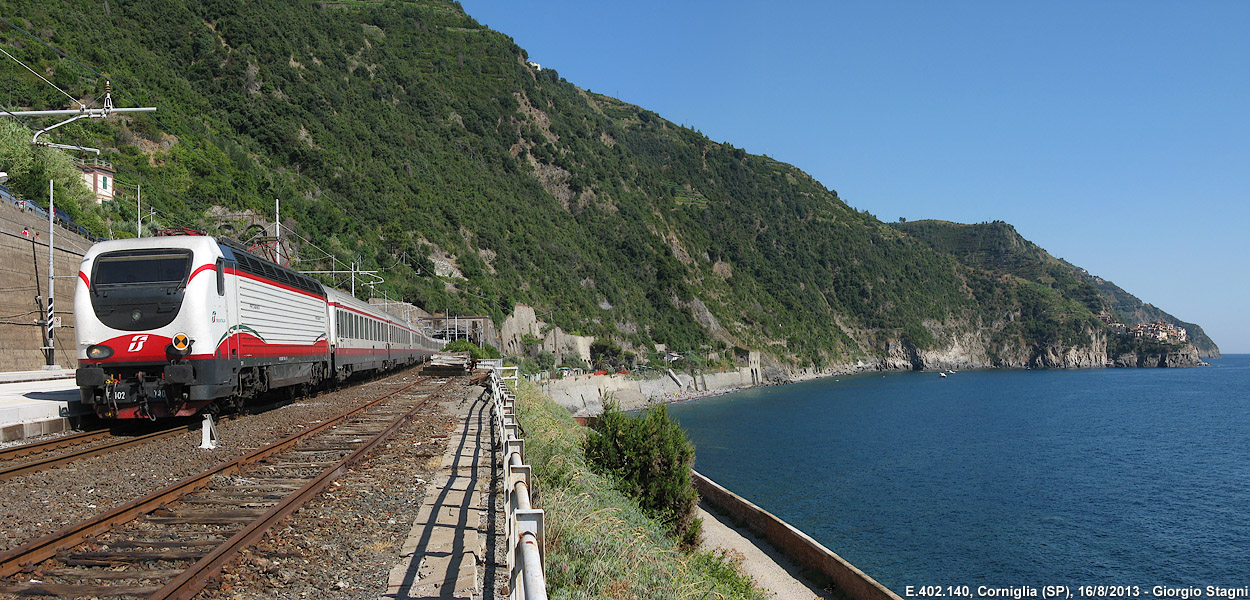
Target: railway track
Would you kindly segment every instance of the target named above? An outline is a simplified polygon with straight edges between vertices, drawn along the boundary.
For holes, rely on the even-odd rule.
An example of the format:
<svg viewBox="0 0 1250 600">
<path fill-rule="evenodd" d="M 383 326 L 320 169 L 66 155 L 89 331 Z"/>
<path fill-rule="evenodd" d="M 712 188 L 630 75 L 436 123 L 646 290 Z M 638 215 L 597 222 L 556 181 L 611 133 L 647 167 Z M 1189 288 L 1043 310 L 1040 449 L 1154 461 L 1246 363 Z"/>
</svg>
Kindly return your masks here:
<svg viewBox="0 0 1250 600">
<path fill-rule="evenodd" d="M 189 425 L 180 425 L 145 434 L 133 436 L 119 436 L 117 440 L 107 443 L 53 456 L 44 457 L 19 463 L 14 462 L 26 456 L 55 452 L 62 449 L 95 442 L 115 435 L 110 429 L 103 429 L 79 432 L 44 441 L 16 446 L 0 450 L 0 482 L 22 475 L 60 466 L 78 460 L 92 457 L 172 436 L 190 429 Z M 294 397 L 264 405 L 250 407 L 250 411 L 265 411 L 283 407 L 297 399 Z M 231 414 L 220 417 L 226 419 L 238 418 L 240 414 Z"/>
<path fill-rule="evenodd" d="M 266 530 L 313 497 L 425 406 L 426 402 L 453 381 L 422 378 L 298 434 L 150 494 L 138 500 L 0 554 L 0 593 L 26 596 L 188 598 L 196 594 L 242 549 L 260 539 Z"/>
<path fill-rule="evenodd" d="M 183 425 L 142 435 L 130 437 L 121 437 L 105 444 L 97 445 L 54 456 L 42 457 L 15 464 L 0 464 L 0 482 L 17 476 L 47 469 L 82 459 L 96 456 L 186 432 L 188 427 Z M 15 461 L 25 456 L 57 451 L 63 448 L 99 441 L 114 435 L 108 429 L 74 434 L 47 441 L 10 448 L 0 454 L 0 461 Z"/>
<path fill-rule="evenodd" d="M 83 431 L 69 434 L 40 442 L 22 444 L 0 450 L 0 461 L 9 461 L 40 453 L 55 451 L 62 448 L 95 441 L 109 436 L 112 433 L 105 429 Z"/>
</svg>

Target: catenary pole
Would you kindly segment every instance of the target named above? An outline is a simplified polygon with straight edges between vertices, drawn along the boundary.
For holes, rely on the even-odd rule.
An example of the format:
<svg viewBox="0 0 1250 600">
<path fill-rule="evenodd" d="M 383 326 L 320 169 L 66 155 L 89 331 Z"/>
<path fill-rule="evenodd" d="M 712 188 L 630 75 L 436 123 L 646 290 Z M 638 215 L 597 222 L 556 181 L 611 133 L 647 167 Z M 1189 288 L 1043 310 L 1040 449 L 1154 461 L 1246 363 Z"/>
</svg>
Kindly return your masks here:
<svg viewBox="0 0 1250 600">
<path fill-rule="evenodd" d="M 53 330 L 54 304 L 54 217 L 55 213 L 54 204 L 54 180 L 49 179 L 48 238 L 48 284 L 49 290 L 47 298 L 46 319 L 47 344 L 46 365 L 51 368 L 55 363 Z"/>
</svg>

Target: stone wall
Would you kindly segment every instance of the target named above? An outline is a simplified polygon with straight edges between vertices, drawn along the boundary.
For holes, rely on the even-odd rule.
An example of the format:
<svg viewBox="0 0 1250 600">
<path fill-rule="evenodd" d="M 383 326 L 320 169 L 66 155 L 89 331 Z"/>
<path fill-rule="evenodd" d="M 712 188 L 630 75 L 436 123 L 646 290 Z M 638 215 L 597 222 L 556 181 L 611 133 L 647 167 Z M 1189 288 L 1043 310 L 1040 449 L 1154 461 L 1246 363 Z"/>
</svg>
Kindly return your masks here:
<svg viewBox="0 0 1250 600">
<path fill-rule="evenodd" d="M 730 491 L 695 471 L 692 471 L 692 480 L 701 498 L 722 513 L 726 514 L 767 540 L 769 544 L 799 565 L 822 575 L 835 583 L 838 593 L 852 600 L 900 600 L 899 596 L 841 557 L 807 535 L 774 515 Z"/>
<path fill-rule="evenodd" d="M 19 209 L 7 203 L 0 203 L 0 371 L 40 370 L 46 363 L 42 349 L 42 329 L 37 323 L 42 317 L 36 303 L 37 293 L 47 294 L 48 240 L 48 224 L 46 219 Z M 63 367 L 73 368 L 77 367 L 77 352 L 74 334 L 73 301 L 82 254 L 92 245 L 90 241 L 57 226 L 55 234 L 55 286 L 54 303 L 55 315 L 62 318 L 62 326 L 54 331 L 55 362 Z M 32 234 L 31 239 L 21 236 L 22 227 L 28 228 Z M 37 242 L 32 239 L 36 231 L 40 237 Z"/>
<path fill-rule="evenodd" d="M 736 370 L 693 376 L 683 373 L 675 373 L 657 378 L 646 379 L 623 375 L 586 375 L 545 381 L 542 385 L 544 393 L 576 416 L 584 417 L 595 416 L 602 412 L 604 403 L 610 398 L 618 402 L 623 410 L 643 409 L 651 403 L 676 400 L 705 392 L 727 391 L 753 386 L 752 368 L 743 367 Z"/>
</svg>

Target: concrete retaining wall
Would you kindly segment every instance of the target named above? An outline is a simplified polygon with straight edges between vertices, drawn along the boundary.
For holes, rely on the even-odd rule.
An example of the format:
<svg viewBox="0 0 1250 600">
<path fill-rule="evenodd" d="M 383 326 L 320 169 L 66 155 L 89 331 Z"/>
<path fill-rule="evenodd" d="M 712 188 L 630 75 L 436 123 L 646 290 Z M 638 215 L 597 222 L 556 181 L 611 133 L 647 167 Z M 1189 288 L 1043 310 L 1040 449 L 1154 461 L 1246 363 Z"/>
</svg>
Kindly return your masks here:
<svg viewBox="0 0 1250 600">
<path fill-rule="evenodd" d="M 14 441 L 36 436 L 62 432 L 74 429 L 78 426 L 76 419 L 61 417 L 58 418 L 27 423 L 19 423 L 0 427 L 0 442 Z"/>
<path fill-rule="evenodd" d="M 897 595 L 845 560 L 808 536 L 775 516 L 696 472 L 692 472 L 692 478 L 700 496 L 709 504 L 743 524 L 765 539 L 775 548 L 799 565 L 826 575 L 835 583 L 838 589 L 854 600 L 902 600 Z"/>
<path fill-rule="evenodd" d="M 684 373 L 676 373 L 677 381 L 667 375 L 654 379 L 638 379 L 622 375 L 593 375 L 543 381 L 543 392 L 576 416 L 592 416 L 602 413 L 604 403 L 609 396 L 616 400 L 624 410 L 633 410 L 646 407 L 649 403 L 673 399 L 682 394 L 695 394 L 699 392 L 724 391 L 752 386 L 753 382 L 751 369 L 745 367 L 732 371 L 700 375 L 694 378 Z"/>
<path fill-rule="evenodd" d="M 26 213 L 6 203 L 0 203 L 0 318 L 0 368 L 0 372 L 40 369 L 46 363 L 42 347 L 41 327 L 36 324 L 41 315 L 36 303 L 36 270 L 39 291 L 47 297 L 47 221 L 32 213 Z M 77 366 L 77 352 L 73 324 L 73 299 L 82 255 L 92 243 L 59 227 L 55 236 L 55 315 L 61 317 L 63 326 L 54 331 L 55 361 L 63 367 L 73 368 Z M 41 236 L 32 249 L 32 240 L 19 235 L 24 226 Z"/>
</svg>

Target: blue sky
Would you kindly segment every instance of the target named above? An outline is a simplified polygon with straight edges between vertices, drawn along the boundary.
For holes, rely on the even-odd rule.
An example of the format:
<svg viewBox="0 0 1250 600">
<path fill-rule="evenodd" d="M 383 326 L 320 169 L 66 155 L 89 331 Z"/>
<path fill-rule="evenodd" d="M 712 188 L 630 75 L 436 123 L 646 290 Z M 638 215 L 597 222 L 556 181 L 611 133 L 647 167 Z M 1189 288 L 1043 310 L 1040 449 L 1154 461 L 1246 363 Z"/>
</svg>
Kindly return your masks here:
<svg viewBox="0 0 1250 600">
<path fill-rule="evenodd" d="M 1250 291 L 1250 252 L 1245 251 L 1250 187 L 1250 34 L 1250 2 L 736 2 L 599 2 L 463 0 L 466 11 L 478 21 L 513 38 L 535 60 L 578 86 L 645 107 L 711 138 L 797 165 L 856 207 L 886 220 L 936 218 L 962 222 L 1006 220 L 1028 239 L 1182 319 L 1200 324 L 1225 353 L 1250 353 L 1250 324 L 1245 299 Z"/>
</svg>

